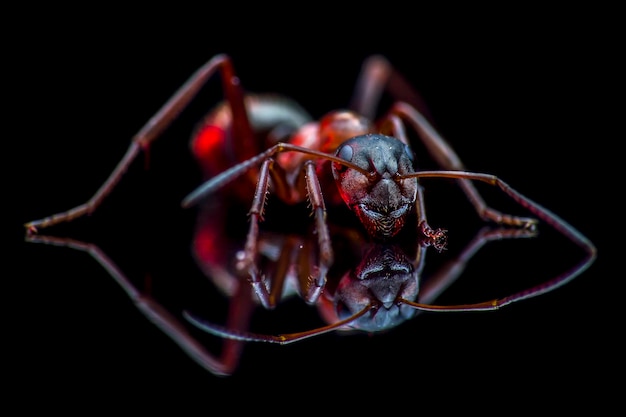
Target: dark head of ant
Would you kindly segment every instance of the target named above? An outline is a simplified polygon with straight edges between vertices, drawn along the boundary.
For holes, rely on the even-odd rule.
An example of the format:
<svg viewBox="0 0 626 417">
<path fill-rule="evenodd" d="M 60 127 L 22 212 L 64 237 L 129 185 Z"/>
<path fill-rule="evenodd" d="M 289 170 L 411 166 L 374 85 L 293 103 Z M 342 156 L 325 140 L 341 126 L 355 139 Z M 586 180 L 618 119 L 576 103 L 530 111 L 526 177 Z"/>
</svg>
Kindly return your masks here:
<svg viewBox="0 0 626 417">
<path fill-rule="evenodd" d="M 336 162 L 332 162 L 332 171 L 342 199 L 358 217 L 371 236 L 381 239 L 385 239 L 395 236 L 405 225 L 408 215 L 413 212 L 418 189 L 417 178 L 404 178 L 404 176 L 414 172 L 414 155 L 409 146 L 396 138 L 380 134 L 363 134 L 347 140 L 336 149 L 336 156 L 352 163 L 363 169 L 361 172 Z"/>
<path fill-rule="evenodd" d="M 353 328 L 371 332 L 386 330 L 395 327 L 416 315 L 416 310 L 405 304 L 397 301 L 401 299 L 415 300 L 419 292 L 419 279 L 418 269 L 397 244 L 377 243 L 371 246 L 359 264 L 344 275 L 339 282 L 333 298 L 333 305 L 334 313 L 340 321 L 372 306 L 368 313 L 349 324 Z"/>
</svg>

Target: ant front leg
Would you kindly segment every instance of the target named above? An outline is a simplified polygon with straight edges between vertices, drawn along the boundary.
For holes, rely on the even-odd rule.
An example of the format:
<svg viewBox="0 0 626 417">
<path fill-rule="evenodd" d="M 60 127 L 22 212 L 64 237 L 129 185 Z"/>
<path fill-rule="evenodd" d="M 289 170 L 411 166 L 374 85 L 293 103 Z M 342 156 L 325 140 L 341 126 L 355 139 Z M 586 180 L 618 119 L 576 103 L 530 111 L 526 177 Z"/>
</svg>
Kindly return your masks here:
<svg viewBox="0 0 626 417">
<path fill-rule="evenodd" d="M 327 277 L 327 273 L 334 260 L 334 255 L 326 218 L 326 209 L 318 177 L 316 171 L 316 165 L 312 160 L 308 160 L 301 174 L 304 173 L 308 200 L 309 200 L 315 220 L 315 231 L 317 235 L 319 250 L 319 264 L 317 269 L 312 271 L 310 284 L 307 291 L 305 299 L 308 303 L 312 304 L 316 302 L 320 295 L 325 285 Z"/>
<path fill-rule="evenodd" d="M 327 273 L 334 259 L 332 245 L 326 219 L 326 209 L 316 170 L 316 164 L 311 160 L 307 160 L 302 167 L 296 180 L 296 188 L 290 186 L 284 169 L 271 158 L 264 160 L 260 168 L 252 206 L 249 212 L 250 222 L 244 249 L 239 253 L 236 266 L 238 271 L 248 273 L 253 287 L 264 307 L 273 308 L 276 302 L 276 297 L 269 293 L 264 277 L 259 272 L 257 263 L 259 238 L 259 223 L 264 220 L 264 211 L 270 186 L 270 177 L 274 190 L 280 199 L 288 204 L 292 204 L 302 201 L 305 194 L 313 211 L 319 250 L 319 262 L 317 266 L 311 266 L 308 285 L 301 284 L 303 296 L 306 302 L 312 304 L 316 302 L 325 286 Z M 276 288 L 275 282 L 272 288 Z"/>
<path fill-rule="evenodd" d="M 447 230 L 439 228 L 435 229 L 431 228 L 427 221 L 425 211 L 425 206 L 423 194 L 423 189 L 419 183 L 417 189 L 416 208 L 419 228 L 421 233 L 421 245 L 425 247 L 429 246 L 433 246 L 437 251 L 441 252 L 446 248 L 447 242 Z"/>
<path fill-rule="evenodd" d="M 416 131 L 431 155 L 441 167 L 446 170 L 457 171 L 463 171 L 465 168 L 459 157 L 453 149 L 437 132 L 430 124 L 423 115 L 410 105 L 402 102 L 396 102 L 390 111 L 390 117 L 397 116 L 408 122 Z M 539 222 L 534 218 L 514 216 L 502 213 L 488 206 L 472 182 L 472 181 L 465 178 L 458 178 L 457 181 L 478 214 L 483 220 L 505 225 L 520 227 L 531 229 Z"/>
<path fill-rule="evenodd" d="M 86 202 L 72 209 L 43 218 L 25 223 L 24 226 L 29 234 L 36 233 L 39 229 L 49 227 L 59 223 L 71 221 L 86 214 L 92 214 L 107 195 L 110 194 L 141 150 L 146 150 L 152 142 L 168 127 L 188 105 L 207 81 L 216 71 L 220 71 L 225 95 L 232 109 L 233 116 L 236 121 L 233 128 L 237 137 L 248 138 L 249 142 L 253 142 L 253 135 L 246 113 L 242 88 L 235 74 L 230 58 L 222 54 L 214 57 L 195 72 L 189 79 L 140 130 L 133 138 L 125 154 L 108 178 L 91 198 Z"/>
</svg>

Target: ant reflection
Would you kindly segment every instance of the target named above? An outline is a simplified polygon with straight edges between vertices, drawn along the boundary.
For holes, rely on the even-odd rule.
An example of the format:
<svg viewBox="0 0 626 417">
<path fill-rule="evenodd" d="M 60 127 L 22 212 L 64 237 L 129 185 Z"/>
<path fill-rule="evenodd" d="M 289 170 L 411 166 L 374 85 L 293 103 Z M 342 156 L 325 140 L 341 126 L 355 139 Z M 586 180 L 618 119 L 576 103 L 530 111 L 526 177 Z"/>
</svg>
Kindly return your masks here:
<svg viewBox="0 0 626 417">
<path fill-rule="evenodd" d="M 248 283 L 230 274 L 228 265 L 206 263 L 203 267 L 217 273 L 221 267 L 221 273 L 209 277 L 220 290 L 229 296 L 228 319 L 224 326 L 209 323 L 189 312 L 181 314 L 167 310 L 161 303 L 135 285 L 97 245 L 73 239 L 40 235 L 28 236 L 27 241 L 66 247 L 87 252 L 100 264 L 122 288 L 141 313 L 169 337 L 190 357 L 205 369 L 217 376 L 228 376 L 236 371 L 245 341 L 258 341 L 286 344 L 335 330 L 346 331 L 379 332 L 392 329 L 412 318 L 421 310 L 420 305 L 429 305 L 462 275 L 464 267 L 474 254 L 488 242 L 497 240 L 535 237 L 536 231 L 516 228 L 492 228 L 486 226 L 478 232 L 462 251 L 430 277 L 422 278 L 428 241 L 416 241 L 411 244 L 364 242 L 359 235 L 349 233 L 337 237 L 339 246 L 345 244 L 351 247 L 343 259 L 351 259 L 329 272 L 329 284 L 315 306 L 320 316 L 328 325 L 302 332 L 275 336 L 256 334 L 250 328 L 250 320 L 259 300 Z M 298 283 L 308 272 L 306 266 L 315 252 L 315 242 L 301 236 L 272 234 L 262 234 L 259 247 L 262 254 L 263 271 L 275 279 L 272 292 L 278 301 L 297 292 Z M 207 332 L 225 338 L 219 354 L 212 353 L 200 342 L 184 317 L 195 326 Z"/>
<path fill-rule="evenodd" d="M 493 240 L 536 237 L 537 232 L 531 229 L 509 228 L 493 228 L 485 225 L 463 250 L 431 276 L 423 277 L 426 248 L 433 243 L 426 239 L 410 243 L 398 241 L 371 241 L 366 244 L 359 242 L 364 249 L 360 258 L 353 266 L 335 274 L 329 274 L 329 282 L 325 291 L 316 304 L 319 314 L 328 325 L 301 332 L 274 336 L 254 333 L 244 330 L 208 322 L 189 312 L 184 313 L 185 317 L 200 329 L 223 338 L 250 342 L 254 341 L 286 344 L 336 330 L 351 330 L 371 333 L 389 330 L 412 318 L 421 310 L 456 309 L 472 309 L 471 305 L 442 307 L 431 304 L 462 274 L 465 266 L 481 247 Z M 474 309 L 479 310 L 483 305 L 493 305 L 493 302 L 479 303 Z"/>
</svg>

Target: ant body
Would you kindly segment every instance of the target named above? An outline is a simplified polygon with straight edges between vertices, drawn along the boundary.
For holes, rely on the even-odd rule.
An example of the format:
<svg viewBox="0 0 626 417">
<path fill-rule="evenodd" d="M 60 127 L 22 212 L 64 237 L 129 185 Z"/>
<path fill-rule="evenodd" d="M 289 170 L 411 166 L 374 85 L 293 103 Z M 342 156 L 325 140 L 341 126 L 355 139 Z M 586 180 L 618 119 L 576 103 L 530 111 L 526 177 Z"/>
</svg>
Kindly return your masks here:
<svg viewBox="0 0 626 417">
<path fill-rule="evenodd" d="M 377 102 L 385 88 L 396 96 L 415 100 L 416 94 L 383 57 L 375 55 L 366 61 L 359 79 L 351 110 L 331 111 L 316 123 L 292 100 L 272 95 L 253 95 L 245 93 L 229 56 L 222 54 L 211 59 L 194 74 L 134 137 L 125 155 L 106 181 L 89 201 L 70 210 L 24 224 L 29 233 L 93 212 L 115 186 L 141 149 L 147 148 L 173 121 L 214 73 L 220 73 L 225 99 L 202 122 L 192 140 L 192 148 L 208 179 L 182 202 L 185 207 L 194 205 L 225 185 L 246 173 L 249 181 L 221 192 L 219 197 L 227 199 L 234 205 L 244 204 L 254 187 L 254 198 L 249 212 L 250 222 L 245 245 L 238 257 L 238 269 L 249 277 L 259 298 L 266 307 L 273 308 L 264 279 L 259 275 L 255 263 L 259 230 L 271 183 L 273 192 L 288 205 L 307 200 L 313 212 L 319 249 L 319 264 L 312 272 L 308 289 L 304 290 L 304 300 L 313 304 L 323 290 L 327 270 L 332 265 L 334 256 L 326 218 L 326 200 L 333 206 L 345 203 L 357 216 L 372 238 L 389 239 L 402 230 L 409 216 L 416 215 L 419 232 L 441 251 L 445 244 L 445 229 L 431 229 L 426 220 L 422 190 L 417 178 L 434 177 L 456 179 L 481 218 L 499 224 L 533 228 L 537 219 L 507 215 L 488 207 L 471 180 L 483 181 L 497 186 L 540 218 L 548 218 L 565 230 L 572 228 L 515 191 L 495 176 L 468 172 L 454 151 L 412 104 L 398 100 L 380 120 L 372 121 Z M 444 171 L 418 171 L 405 129 L 406 124 L 415 130 L 433 158 Z"/>
</svg>

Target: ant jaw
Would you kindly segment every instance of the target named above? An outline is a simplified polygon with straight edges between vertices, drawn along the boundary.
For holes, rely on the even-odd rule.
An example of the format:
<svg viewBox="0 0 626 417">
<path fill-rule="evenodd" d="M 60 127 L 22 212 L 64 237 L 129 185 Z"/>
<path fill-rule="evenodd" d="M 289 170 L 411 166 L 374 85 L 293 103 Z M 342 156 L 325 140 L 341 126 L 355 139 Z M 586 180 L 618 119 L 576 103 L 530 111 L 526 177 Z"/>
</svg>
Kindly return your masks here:
<svg viewBox="0 0 626 417">
<path fill-rule="evenodd" d="M 393 237 L 399 233 L 403 228 L 405 224 L 407 215 L 411 212 L 410 206 L 405 205 L 400 208 L 389 213 L 383 213 L 369 208 L 364 204 L 355 204 L 352 208 L 370 236 L 381 239 L 388 239 Z"/>
</svg>

